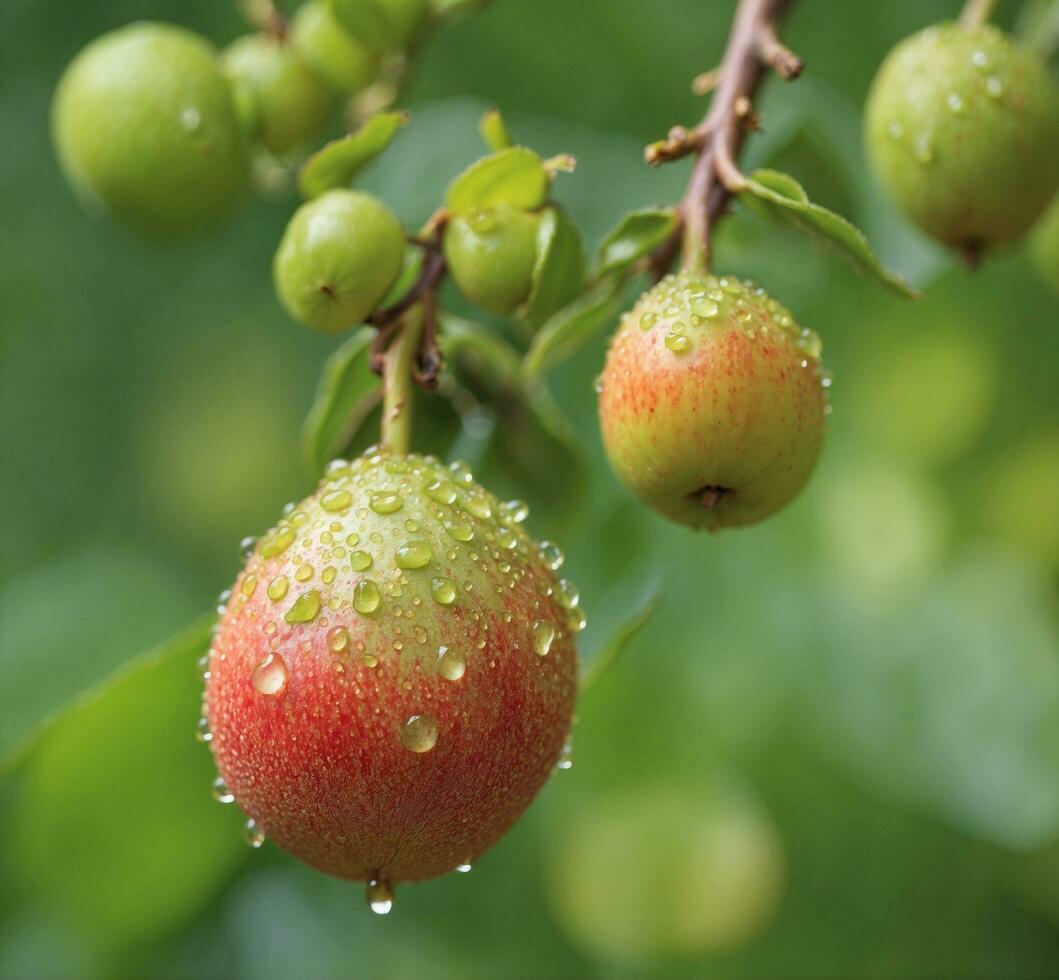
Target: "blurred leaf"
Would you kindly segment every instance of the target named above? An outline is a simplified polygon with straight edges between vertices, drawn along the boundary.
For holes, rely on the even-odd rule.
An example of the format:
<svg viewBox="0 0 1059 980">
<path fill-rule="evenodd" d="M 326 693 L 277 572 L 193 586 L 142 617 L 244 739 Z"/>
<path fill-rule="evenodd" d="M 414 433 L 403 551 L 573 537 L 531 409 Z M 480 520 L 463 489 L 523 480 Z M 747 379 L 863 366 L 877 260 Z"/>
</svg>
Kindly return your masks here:
<svg viewBox="0 0 1059 980">
<path fill-rule="evenodd" d="M 627 213 L 600 244 L 597 259 L 597 275 L 602 276 L 608 273 L 622 271 L 663 244 L 676 228 L 676 213 L 674 208 L 645 208 Z"/>
<path fill-rule="evenodd" d="M 494 107 L 485 112 L 482 116 L 479 125 L 479 130 L 483 140 L 489 149 L 496 152 L 513 146 L 513 140 L 505 122 L 498 108 Z"/>
<path fill-rule="evenodd" d="M 302 455 L 307 476 L 315 484 L 327 463 L 343 453 L 354 440 L 365 421 L 381 398 L 380 378 L 371 370 L 370 353 L 376 331 L 368 326 L 355 331 L 328 359 L 324 367 L 313 403 L 302 427 Z"/>
<path fill-rule="evenodd" d="M 0 670 L 6 680 L 0 689 L 0 769 L 7 767 L 35 730 L 77 696 L 186 619 L 195 606 L 190 594 L 166 568 L 142 553 L 110 546 L 80 550 L 13 580 L 0 593 Z"/>
<path fill-rule="evenodd" d="M 579 690 L 585 691 L 594 686 L 618 661 L 629 643 L 650 620 L 661 602 L 662 592 L 651 593 L 640 609 L 626 620 L 616 626 L 582 671 Z"/>
<path fill-rule="evenodd" d="M 462 384 L 495 413 L 496 425 L 482 468 L 497 467 L 508 476 L 510 486 L 536 491 L 539 499 L 548 499 L 560 505 L 572 502 L 582 478 L 582 460 L 576 437 L 548 391 L 542 385 L 526 386 L 522 383 L 518 352 L 482 325 L 447 315 L 443 320 L 442 348 L 451 371 Z"/>
<path fill-rule="evenodd" d="M 358 172 L 387 148 L 400 128 L 407 123 L 409 116 L 404 112 L 381 112 L 371 117 L 355 132 L 330 142 L 306 160 L 299 173 L 298 180 L 299 191 L 304 198 L 310 199 L 333 189 L 348 187 Z"/>
<path fill-rule="evenodd" d="M 580 297 L 556 313 L 544 323 L 533 339 L 523 361 L 523 376 L 528 381 L 533 381 L 569 357 L 598 331 L 614 320 L 621 282 L 618 276 L 611 275 L 604 278 Z"/>
<path fill-rule="evenodd" d="M 1014 33 L 1021 43 L 1034 52 L 1047 65 L 1059 52 L 1059 0 L 1028 0 L 1022 4 L 1015 27 Z"/>
<path fill-rule="evenodd" d="M 555 207 L 548 207 L 541 212 L 538 228 L 537 256 L 533 272 L 531 291 L 522 315 L 526 320 L 535 325 L 545 322 L 551 315 L 571 302 L 583 289 L 585 277 L 585 259 L 579 231 L 563 211 Z"/>
<path fill-rule="evenodd" d="M 522 146 L 513 146 L 479 159 L 454 179 L 447 192 L 445 204 L 450 211 L 458 213 L 475 208 L 505 205 L 526 210 L 537 208 L 545 201 L 548 189 L 548 177 L 542 161 L 536 152 Z"/>
<path fill-rule="evenodd" d="M 193 736 L 203 684 L 195 662 L 206 650 L 215 616 L 209 615 L 113 677 L 56 721 L 33 747 L 15 780 L 5 858 L 15 887 L 24 899 L 38 902 L 81 934 L 89 945 L 105 948 L 125 947 L 155 939 L 196 913 L 237 865 L 244 850 L 240 838 L 238 813 L 214 803 L 209 788 L 215 773 L 209 753 Z"/>
<path fill-rule="evenodd" d="M 747 180 L 747 187 L 739 196 L 751 209 L 780 225 L 785 225 L 804 232 L 826 248 L 831 250 L 861 273 L 901 295 L 912 297 L 919 295 L 901 279 L 884 268 L 873 253 L 864 235 L 846 219 L 810 201 L 804 190 L 792 176 L 776 171 L 762 169 L 754 172 Z"/>
<path fill-rule="evenodd" d="M 379 309 L 384 309 L 395 304 L 400 301 L 416 282 L 422 269 L 424 252 L 416 244 L 408 243 L 405 248 L 401 271 L 387 293 L 377 305 Z"/>
</svg>

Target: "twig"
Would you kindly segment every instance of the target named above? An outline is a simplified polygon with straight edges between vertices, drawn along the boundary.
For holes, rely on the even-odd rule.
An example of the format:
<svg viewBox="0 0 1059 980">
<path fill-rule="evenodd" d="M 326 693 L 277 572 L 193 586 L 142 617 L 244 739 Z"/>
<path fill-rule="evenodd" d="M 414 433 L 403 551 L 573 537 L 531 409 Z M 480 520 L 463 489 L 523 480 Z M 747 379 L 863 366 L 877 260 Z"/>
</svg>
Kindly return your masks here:
<svg viewBox="0 0 1059 980">
<path fill-rule="evenodd" d="M 959 17 L 959 24 L 966 29 L 978 27 L 988 21 L 996 4 L 996 0 L 967 0 Z"/>
<path fill-rule="evenodd" d="M 744 188 L 747 182 L 736 161 L 747 132 L 759 127 L 752 101 L 767 69 L 772 69 L 784 79 L 793 79 L 802 71 L 803 62 L 777 39 L 776 23 L 794 0 L 740 0 L 721 65 L 711 74 L 716 80 L 716 88 L 707 114 L 692 131 L 674 127 L 667 140 L 652 145 L 645 151 L 649 162 L 657 164 L 695 152 L 697 158 L 684 196 L 678 208 L 679 226 L 673 236 L 682 236 L 682 264 L 689 269 L 705 270 L 709 267 L 712 227 L 726 209 L 730 197 Z M 651 258 L 651 269 L 658 277 L 666 273 L 676 253 L 676 242 L 666 242 Z"/>
</svg>

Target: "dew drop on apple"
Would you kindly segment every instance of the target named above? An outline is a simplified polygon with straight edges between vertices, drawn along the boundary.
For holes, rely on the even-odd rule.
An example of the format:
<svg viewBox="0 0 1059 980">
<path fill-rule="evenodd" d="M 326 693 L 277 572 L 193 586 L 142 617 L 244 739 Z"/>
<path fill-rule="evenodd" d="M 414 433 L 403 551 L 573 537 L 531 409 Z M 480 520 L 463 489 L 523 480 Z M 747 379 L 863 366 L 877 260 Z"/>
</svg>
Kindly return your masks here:
<svg viewBox="0 0 1059 980">
<path fill-rule="evenodd" d="M 400 735 L 403 745 L 412 752 L 423 753 L 433 750 L 438 738 L 438 729 L 437 722 L 428 714 L 416 714 L 409 717 L 402 725 Z"/>
<path fill-rule="evenodd" d="M 234 795 L 230 790 L 222 777 L 218 776 L 213 782 L 211 789 L 211 794 L 216 801 L 225 804 L 233 803 L 235 799 Z"/>
<path fill-rule="evenodd" d="M 450 605 L 455 601 L 457 594 L 457 588 L 455 583 L 452 579 L 443 577 L 432 578 L 431 589 L 431 594 L 434 601 L 441 605 Z"/>
<path fill-rule="evenodd" d="M 462 678 L 466 669 L 466 662 L 462 653 L 456 649 L 443 645 L 438 650 L 437 666 L 439 674 L 448 681 L 456 681 Z"/>
<path fill-rule="evenodd" d="M 377 611 L 381 603 L 381 595 L 378 585 L 370 579 L 365 579 L 356 584 L 354 591 L 353 603 L 355 611 L 363 615 L 370 615 Z"/>
<path fill-rule="evenodd" d="M 252 848 L 257 849 L 261 847 L 265 840 L 265 835 L 253 818 L 249 818 L 246 822 L 243 833 L 245 842 Z"/>
<path fill-rule="evenodd" d="M 288 678 L 288 669 L 285 661 L 279 653 L 271 653 L 255 667 L 252 677 L 253 686 L 258 693 L 267 696 L 275 696 L 283 692 L 287 684 Z"/>
<path fill-rule="evenodd" d="M 541 656 L 546 656 L 549 652 L 555 637 L 555 626 L 550 620 L 539 620 L 534 623 L 532 629 L 532 643 L 535 653 Z"/>
<path fill-rule="evenodd" d="M 196 738 L 203 743 L 208 743 L 212 741 L 213 735 L 209 728 L 209 723 L 206 717 L 201 717 L 198 722 L 196 728 Z"/>
<path fill-rule="evenodd" d="M 462 874 L 469 873 L 472 869 L 472 865 L 469 863 L 464 863 L 456 866 L 455 871 Z"/>
<path fill-rule="evenodd" d="M 372 912 L 378 915 L 386 915 L 392 910 L 394 899 L 394 893 L 390 884 L 386 879 L 374 878 L 366 885 L 366 900 Z"/>
</svg>

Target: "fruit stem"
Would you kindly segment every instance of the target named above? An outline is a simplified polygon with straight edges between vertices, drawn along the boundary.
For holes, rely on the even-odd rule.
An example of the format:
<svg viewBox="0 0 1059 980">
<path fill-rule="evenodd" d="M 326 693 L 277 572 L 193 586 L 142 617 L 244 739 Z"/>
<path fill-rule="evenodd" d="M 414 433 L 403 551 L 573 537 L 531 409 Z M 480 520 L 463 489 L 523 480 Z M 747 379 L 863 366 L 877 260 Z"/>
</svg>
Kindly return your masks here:
<svg viewBox="0 0 1059 980">
<path fill-rule="evenodd" d="M 794 0 L 739 0 L 721 67 L 716 70 L 716 86 L 708 112 L 694 130 L 673 129 L 668 140 L 648 148 L 648 162 L 659 163 L 693 152 L 698 155 L 679 211 L 682 221 L 682 267 L 699 273 L 709 269 L 711 254 L 711 228 L 725 211 L 730 197 L 747 186 L 736 160 L 745 135 L 758 124 L 751 105 L 754 96 L 769 67 L 786 80 L 795 79 L 802 69 L 802 61 L 777 39 L 776 23 Z M 675 241 L 671 247 L 659 249 L 655 271 L 665 272 L 675 252 Z"/>
<path fill-rule="evenodd" d="M 425 311 L 419 303 L 403 312 L 394 336 L 383 356 L 382 374 L 383 394 L 380 441 L 383 449 L 396 454 L 405 454 L 410 450 L 414 401 L 413 363 L 418 352 Z"/>
<path fill-rule="evenodd" d="M 959 17 L 959 24 L 965 29 L 972 29 L 980 26 L 989 20 L 996 5 L 997 0 L 967 0 Z"/>
</svg>

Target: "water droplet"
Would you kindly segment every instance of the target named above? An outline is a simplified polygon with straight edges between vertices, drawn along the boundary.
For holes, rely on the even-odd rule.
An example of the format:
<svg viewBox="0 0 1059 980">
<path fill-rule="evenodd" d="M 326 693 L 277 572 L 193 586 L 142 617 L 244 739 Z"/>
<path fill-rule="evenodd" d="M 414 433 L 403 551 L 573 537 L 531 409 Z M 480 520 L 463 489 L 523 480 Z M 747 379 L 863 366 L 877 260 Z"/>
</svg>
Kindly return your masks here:
<svg viewBox="0 0 1059 980">
<path fill-rule="evenodd" d="M 288 682 L 288 671 L 286 663 L 282 656 L 277 653 L 272 653 L 257 665 L 253 671 L 252 680 L 255 689 L 261 694 L 267 696 L 274 696 L 282 693 Z"/>
<path fill-rule="evenodd" d="M 484 520 L 488 520 L 492 515 L 492 508 L 488 499 L 482 495 L 478 494 L 470 494 L 463 502 L 462 506 L 475 517 Z"/>
<path fill-rule="evenodd" d="M 640 328 L 645 331 L 648 330 L 656 324 L 658 319 L 657 315 L 652 312 L 648 312 L 641 315 L 639 321 Z"/>
<path fill-rule="evenodd" d="M 287 593 L 289 585 L 289 580 L 285 575 L 281 575 L 272 579 L 267 586 L 267 596 L 274 602 L 278 601 L 284 598 Z"/>
<path fill-rule="evenodd" d="M 395 554 L 395 563 L 399 568 L 408 570 L 425 568 L 433 559 L 433 551 L 428 542 L 421 540 L 411 540 L 398 548 Z"/>
<path fill-rule="evenodd" d="M 558 545 L 550 541 L 541 541 L 539 548 L 540 557 L 551 570 L 558 570 L 564 563 L 565 557 Z"/>
<path fill-rule="evenodd" d="M 567 579 L 561 579 L 558 584 L 555 595 L 560 605 L 569 610 L 575 608 L 579 602 L 579 593 L 575 585 Z"/>
<path fill-rule="evenodd" d="M 455 871 L 459 873 L 469 873 L 472 869 L 472 865 L 469 863 L 464 863 L 456 866 Z"/>
<path fill-rule="evenodd" d="M 572 768 L 573 764 L 573 738 L 572 733 L 568 733 L 562 747 L 555 767 L 560 770 L 568 770 Z"/>
<path fill-rule="evenodd" d="M 223 778 L 219 776 L 212 782 L 211 793 L 215 801 L 225 804 L 233 803 L 235 799 L 234 794 L 232 794 Z"/>
<path fill-rule="evenodd" d="M 403 505 L 403 499 L 399 494 L 391 492 L 377 492 L 372 495 L 369 505 L 374 512 L 381 515 L 386 515 L 394 513 L 400 510 Z"/>
<path fill-rule="evenodd" d="M 505 518 L 515 523 L 521 523 L 525 521 L 529 514 L 529 510 L 528 506 L 524 501 L 518 500 L 510 500 L 500 504 L 500 510 Z"/>
<path fill-rule="evenodd" d="M 474 537 L 474 529 L 470 524 L 459 522 L 446 522 L 444 526 L 449 535 L 455 540 L 463 543 L 470 542 Z"/>
<path fill-rule="evenodd" d="M 987 69 L 990 63 L 989 58 L 986 52 L 982 50 L 976 50 L 972 55 L 972 64 L 977 68 L 981 70 Z"/>
<path fill-rule="evenodd" d="M 691 341 L 687 336 L 678 333 L 670 332 L 665 337 L 664 342 L 666 347 L 675 353 L 679 354 L 686 353 L 691 347 Z"/>
<path fill-rule="evenodd" d="M 299 596 L 284 616 L 286 622 L 294 624 L 311 622 L 319 613 L 321 606 L 321 599 L 319 591 L 315 589 L 310 589 Z"/>
<path fill-rule="evenodd" d="M 256 589 L 257 585 L 257 579 L 255 575 L 249 573 L 243 580 L 240 588 L 241 594 L 247 598 L 252 596 Z"/>
<path fill-rule="evenodd" d="M 987 95 L 994 99 L 1000 98 L 1004 92 L 1004 85 L 1000 78 L 996 76 L 989 76 L 985 84 Z"/>
<path fill-rule="evenodd" d="M 203 743 L 208 743 L 212 741 L 213 735 L 209 728 L 209 723 L 206 717 L 201 717 L 198 722 L 196 728 L 196 738 Z"/>
<path fill-rule="evenodd" d="M 431 716 L 424 714 L 417 714 L 409 717 L 401 727 L 400 736 L 403 745 L 412 752 L 423 753 L 430 751 L 436 744 L 438 737 L 438 727 L 436 722 Z"/>
<path fill-rule="evenodd" d="M 321 576 L 322 580 L 325 584 L 332 584 L 335 580 L 338 572 L 334 566 L 327 566 L 324 570 Z"/>
<path fill-rule="evenodd" d="M 357 583 L 354 589 L 353 605 L 355 610 L 362 615 L 371 615 L 379 608 L 381 601 L 381 594 L 377 584 L 368 578 Z"/>
<path fill-rule="evenodd" d="M 455 582 L 448 578 L 443 577 L 433 578 L 431 584 L 431 593 L 434 600 L 441 605 L 450 605 L 455 601 L 457 594 L 457 588 Z"/>
<path fill-rule="evenodd" d="M 887 130 L 888 134 L 892 139 L 899 140 L 903 138 L 905 131 L 903 124 L 897 120 L 891 120 L 887 126 Z"/>
<path fill-rule="evenodd" d="M 959 93 L 953 92 L 947 96 L 947 103 L 950 110 L 957 113 L 962 112 L 964 108 L 964 101 L 962 97 Z"/>
<path fill-rule="evenodd" d="M 516 534 L 509 527 L 501 527 L 496 532 L 495 539 L 498 545 L 507 550 L 515 548 L 518 542 Z"/>
<path fill-rule="evenodd" d="M 354 550 L 350 556 L 350 565 L 354 571 L 364 571 L 371 567 L 373 560 L 371 554 L 362 550 Z"/>
<path fill-rule="evenodd" d="M 328 645 L 333 652 L 339 653 L 348 648 L 350 638 L 348 631 L 345 627 L 340 626 L 336 626 L 329 631 L 327 635 Z"/>
<path fill-rule="evenodd" d="M 180 118 L 182 126 L 189 132 L 194 132 L 201 126 L 201 114 L 197 108 L 193 106 L 188 106 L 182 110 Z"/>
<path fill-rule="evenodd" d="M 456 461 L 450 464 L 449 469 L 453 476 L 457 481 L 466 485 L 471 485 L 474 481 L 473 474 L 469 466 L 463 461 Z"/>
<path fill-rule="evenodd" d="M 556 633 L 554 624 L 546 619 L 534 622 L 532 629 L 532 643 L 535 653 L 541 656 L 546 656 L 551 648 Z"/>
<path fill-rule="evenodd" d="M 379 915 L 386 915 L 392 910 L 394 902 L 394 892 L 388 881 L 380 878 L 374 878 L 366 885 L 366 900 L 372 912 Z"/>
<path fill-rule="evenodd" d="M 246 822 L 243 833 L 244 839 L 249 846 L 255 849 L 261 848 L 265 840 L 265 835 L 254 819 L 250 818 Z"/>
<path fill-rule="evenodd" d="M 260 546 L 260 552 L 263 557 L 270 558 L 280 555 L 295 541 L 296 533 L 293 527 L 286 526 L 278 528 L 264 537 Z"/>
<path fill-rule="evenodd" d="M 352 504 L 353 500 L 353 496 L 351 492 L 347 490 L 337 490 L 326 494 L 321 498 L 320 503 L 321 508 L 327 512 L 340 512 L 349 508 Z"/>
<path fill-rule="evenodd" d="M 242 539 L 240 543 L 240 552 L 244 559 L 248 559 L 253 553 L 257 540 L 254 536 L 247 536 Z"/>
<path fill-rule="evenodd" d="M 444 480 L 434 480 L 424 488 L 424 493 L 432 500 L 440 504 L 451 505 L 457 499 L 457 491 L 451 482 Z"/>
<path fill-rule="evenodd" d="M 916 138 L 913 148 L 913 155 L 917 162 L 924 164 L 931 163 L 934 157 L 931 139 L 929 135 L 923 134 Z"/>
<path fill-rule="evenodd" d="M 466 667 L 466 660 L 460 651 L 441 645 L 438 650 L 437 666 L 438 672 L 442 677 L 450 681 L 456 681 L 463 677 Z"/>
<path fill-rule="evenodd" d="M 314 571 L 313 566 L 307 563 L 300 566 L 295 573 L 295 579 L 300 582 L 305 582 L 312 578 Z"/>
<path fill-rule="evenodd" d="M 498 225 L 498 220 L 494 211 L 489 208 L 480 208 L 471 212 L 467 218 L 468 222 L 475 231 L 481 234 L 487 234 L 496 230 Z"/>
<path fill-rule="evenodd" d="M 572 632 L 577 633 L 581 632 L 587 626 L 587 617 L 581 608 L 570 610 L 567 620 L 568 625 Z"/>
</svg>

